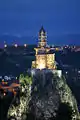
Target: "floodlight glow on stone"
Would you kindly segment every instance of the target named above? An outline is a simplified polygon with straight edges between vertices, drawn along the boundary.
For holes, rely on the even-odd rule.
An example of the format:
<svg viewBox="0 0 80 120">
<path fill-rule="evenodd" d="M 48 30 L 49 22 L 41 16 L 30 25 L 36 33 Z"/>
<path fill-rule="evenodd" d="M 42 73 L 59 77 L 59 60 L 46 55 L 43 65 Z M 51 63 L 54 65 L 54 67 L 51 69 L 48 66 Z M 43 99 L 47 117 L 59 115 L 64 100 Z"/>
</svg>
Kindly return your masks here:
<svg viewBox="0 0 80 120">
<path fill-rule="evenodd" d="M 41 69 L 45 68 L 43 63 L 42 62 L 39 66 L 39 69 Z"/>
</svg>

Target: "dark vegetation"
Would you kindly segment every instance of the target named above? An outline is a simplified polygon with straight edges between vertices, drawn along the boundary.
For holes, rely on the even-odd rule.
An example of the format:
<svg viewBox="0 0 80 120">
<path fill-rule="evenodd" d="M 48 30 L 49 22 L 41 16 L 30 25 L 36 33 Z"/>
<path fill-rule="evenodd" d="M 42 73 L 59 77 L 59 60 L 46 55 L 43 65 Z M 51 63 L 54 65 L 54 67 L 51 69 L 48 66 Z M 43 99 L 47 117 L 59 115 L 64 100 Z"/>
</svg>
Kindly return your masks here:
<svg viewBox="0 0 80 120">
<path fill-rule="evenodd" d="M 32 59 L 33 61 L 35 59 L 34 52 L 34 46 L 30 46 L 26 48 L 22 47 L 17 48 L 11 47 L 8 48 L 3 51 L 4 50 L 1 50 L 0 55 L 0 75 L 8 75 L 19 76 L 21 72 L 22 73 L 28 70 L 27 69 L 27 68 L 31 68 Z"/>
<path fill-rule="evenodd" d="M 7 114 L 10 104 L 11 103 L 13 99 L 13 95 L 7 95 L 6 97 L 2 98 L 0 96 L 0 120 L 7 120 Z"/>
</svg>

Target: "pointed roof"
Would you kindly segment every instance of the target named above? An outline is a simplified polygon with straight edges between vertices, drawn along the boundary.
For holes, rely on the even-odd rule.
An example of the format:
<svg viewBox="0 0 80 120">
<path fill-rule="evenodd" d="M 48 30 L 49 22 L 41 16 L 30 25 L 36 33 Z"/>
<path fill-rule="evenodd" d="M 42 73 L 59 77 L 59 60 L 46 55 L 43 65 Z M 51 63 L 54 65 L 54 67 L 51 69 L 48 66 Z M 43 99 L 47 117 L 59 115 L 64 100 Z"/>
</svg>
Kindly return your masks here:
<svg viewBox="0 0 80 120">
<path fill-rule="evenodd" d="M 44 34 L 45 32 L 43 25 L 39 31 L 40 34 L 43 30 Z"/>
</svg>

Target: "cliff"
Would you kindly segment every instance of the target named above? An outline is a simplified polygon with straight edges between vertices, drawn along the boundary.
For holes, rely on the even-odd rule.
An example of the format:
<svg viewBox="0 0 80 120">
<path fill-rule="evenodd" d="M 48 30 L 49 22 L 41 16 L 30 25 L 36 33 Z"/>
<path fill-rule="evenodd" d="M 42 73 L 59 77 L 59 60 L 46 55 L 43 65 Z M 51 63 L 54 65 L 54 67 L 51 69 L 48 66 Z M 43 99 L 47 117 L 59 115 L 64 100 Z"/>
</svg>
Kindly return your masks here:
<svg viewBox="0 0 80 120">
<path fill-rule="evenodd" d="M 9 109 L 8 113 L 8 117 L 13 116 L 18 120 L 36 120 L 51 120 L 49 119 L 56 120 L 80 120 L 80 118 L 78 110 L 76 101 L 70 89 L 66 83 L 66 81 L 64 77 L 59 78 L 56 74 L 54 75 L 51 71 L 46 73 L 42 71 L 38 71 L 40 72 L 36 72 L 36 73 L 33 77 L 33 78 L 28 77 L 24 77 L 23 75 L 20 77 L 21 81 L 21 93 L 24 93 L 21 95 L 20 104 L 16 107 L 14 106 Z M 32 84 L 31 82 L 32 79 Z M 27 87 L 27 91 L 26 89 Z"/>
</svg>

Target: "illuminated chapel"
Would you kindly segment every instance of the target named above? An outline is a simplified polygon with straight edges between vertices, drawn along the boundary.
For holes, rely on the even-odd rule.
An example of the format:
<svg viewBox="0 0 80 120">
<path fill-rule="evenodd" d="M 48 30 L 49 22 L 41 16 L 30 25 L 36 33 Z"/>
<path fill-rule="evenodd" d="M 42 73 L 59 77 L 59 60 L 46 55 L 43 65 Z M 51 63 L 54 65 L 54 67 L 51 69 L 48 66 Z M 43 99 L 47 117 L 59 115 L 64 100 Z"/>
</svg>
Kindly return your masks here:
<svg viewBox="0 0 80 120">
<path fill-rule="evenodd" d="M 32 61 L 32 68 L 41 69 L 46 69 L 44 68 L 50 69 L 54 69 L 55 70 L 56 69 L 55 58 L 55 53 L 52 53 L 50 49 L 50 47 L 48 47 L 47 42 L 47 35 L 43 27 L 41 27 L 41 28 L 38 35 L 38 44 L 36 48 L 34 48 L 36 53 L 35 56 L 36 57 L 35 61 Z"/>
</svg>

